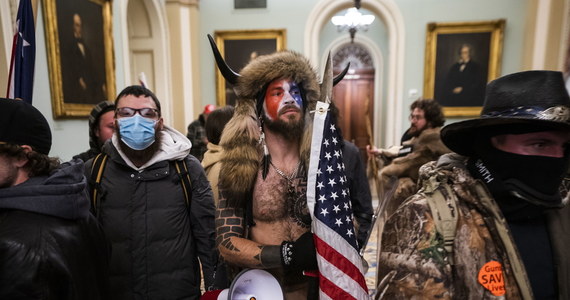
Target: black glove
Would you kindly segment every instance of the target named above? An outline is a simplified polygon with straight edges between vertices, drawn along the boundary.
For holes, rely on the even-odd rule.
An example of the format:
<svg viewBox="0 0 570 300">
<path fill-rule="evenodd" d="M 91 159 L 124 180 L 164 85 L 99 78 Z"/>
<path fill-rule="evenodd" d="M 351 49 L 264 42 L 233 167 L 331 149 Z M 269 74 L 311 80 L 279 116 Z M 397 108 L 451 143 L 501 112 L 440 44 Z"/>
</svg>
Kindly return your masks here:
<svg viewBox="0 0 570 300">
<path fill-rule="evenodd" d="M 311 232 L 306 232 L 294 242 L 288 242 L 286 241 L 281 244 L 281 261 L 286 270 L 292 270 L 301 271 L 306 270 L 314 270 L 318 269 L 316 257 L 316 252 L 314 244 L 313 235 Z"/>
</svg>

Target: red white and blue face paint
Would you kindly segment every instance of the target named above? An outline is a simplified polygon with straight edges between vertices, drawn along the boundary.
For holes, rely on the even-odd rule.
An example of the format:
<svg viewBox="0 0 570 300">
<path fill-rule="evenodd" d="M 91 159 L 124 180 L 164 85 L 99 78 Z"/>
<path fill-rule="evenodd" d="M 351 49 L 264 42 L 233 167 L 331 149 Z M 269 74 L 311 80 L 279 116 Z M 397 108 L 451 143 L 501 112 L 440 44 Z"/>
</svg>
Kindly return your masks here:
<svg viewBox="0 0 570 300">
<path fill-rule="evenodd" d="M 264 109 L 265 107 L 265 113 L 268 118 L 275 121 L 281 114 L 285 114 L 291 112 L 301 112 L 303 108 L 303 103 L 299 86 L 294 82 L 288 79 L 279 79 L 273 81 L 268 85 L 265 96 Z"/>
</svg>

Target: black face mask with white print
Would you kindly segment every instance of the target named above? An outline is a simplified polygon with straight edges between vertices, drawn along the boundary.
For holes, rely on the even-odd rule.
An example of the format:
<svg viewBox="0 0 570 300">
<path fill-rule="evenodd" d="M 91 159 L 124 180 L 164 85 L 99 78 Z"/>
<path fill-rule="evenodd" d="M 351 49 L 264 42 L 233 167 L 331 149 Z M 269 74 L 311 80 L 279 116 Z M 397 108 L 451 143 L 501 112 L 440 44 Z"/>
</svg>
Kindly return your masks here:
<svg viewBox="0 0 570 300">
<path fill-rule="evenodd" d="M 568 151 L 563 158 L 515 154 L 499 150 L 493 147 L 487 147 L 484 158 L 471 158 L 468 162 L 467 167 L 471 174 L 485 183 L 507 218 L 531 218 L 540 215 L 544 208 L 558 208 L 563 206 L 561 196 L 559 192 L 559 187 L 568 169 L 569 158 Z"/>
</svg>

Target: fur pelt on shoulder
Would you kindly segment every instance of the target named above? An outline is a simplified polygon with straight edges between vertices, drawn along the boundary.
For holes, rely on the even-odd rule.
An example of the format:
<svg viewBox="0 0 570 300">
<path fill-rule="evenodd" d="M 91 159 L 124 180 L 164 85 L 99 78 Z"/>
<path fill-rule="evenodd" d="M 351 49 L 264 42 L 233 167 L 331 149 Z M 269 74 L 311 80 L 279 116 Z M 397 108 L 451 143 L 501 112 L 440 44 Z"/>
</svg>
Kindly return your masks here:
<svg viewBox="0 0 570 300">
<path fill-rule="evenodd" d="M 309 163 L 305 160 L 309 158 L 312 120 L 309 112 L 315 109 L 316 103 L 319 98 L 320 92 L 316 73 L 307 59 L 300 54 L 292 51 L 283 51 L 268 55 L 260 56 L 248 64 L 240 73 L 235 89 L 237 100 L 234 116 L 228 123 L 223 131 L 220 143 L 225 153 L 219 179 L 220 187 L 223 191 L 229 205 L 233 207 L 243 207 L 244 202 L 250 195 L 258 173 L 263 154 L 259 141 L 261 133 L 259 119 L 256 112 L 256 103 L 263 88 L 272 81 L 278 79 L 290 79 L 300 85 L 304 92 L 306 106 L 304 110 L 305 116 L 305 128 L 303 137 L 300 137 L 300 156 L 305 165 Z"/>
<path fill-rule="evenodd" d="M 388 165 L 381 170 L 381 174 L 384 176 L 394 176 L 398 178 L 409 177 L 415 182 L 417 182 L 419 169 L 422 165 L 432 160 L 436 160 L 443 154 L 451 152 L 442 142 L 440 136 L 441 127 L 425 129 L 421 134 L 412 140 L 413 151 L 405 156 L 394 159 L 391 164 Z"/>
</svg>

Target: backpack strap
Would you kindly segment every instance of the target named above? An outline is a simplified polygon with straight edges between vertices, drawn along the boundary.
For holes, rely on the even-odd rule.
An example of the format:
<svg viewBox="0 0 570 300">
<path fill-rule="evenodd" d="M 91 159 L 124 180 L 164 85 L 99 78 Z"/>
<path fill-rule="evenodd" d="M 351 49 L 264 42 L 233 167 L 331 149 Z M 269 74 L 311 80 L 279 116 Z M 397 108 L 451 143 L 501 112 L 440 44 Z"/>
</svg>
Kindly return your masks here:
<svg viewBox="0 0 570 300">
<path fill-rule="evenodd" d="M 92 198 L 92 207 L 95 212 L 97 209 L 97 198 L 100 193 L 101 184 L 100 184 L 102 177 L 103 171 L 105 167 L 107 159 L 108 159 L 108 155 L 103 153 L 99 153 L 93 160 L 91 168 L 91 174 L 92 192 L 91 190 Z"/>
<path fill-rule="evenodd" d="M 93 163 L 91 167 L 91 177 L 92 189 L 91 193 L 92 197 L 92 206 L 94 211 L 97 212 L 97 198 L 101 191 L 101 185 L 100 183 L 103 176 L 103 172 L 108 158 L 108 154 L 100 153 L 93 159 Z M 181 161 L 175 161 L 175 168 L 179 177 L 181 181 L 187 207 L 189 207 L 192 196 L 192 186 L 187 166 L 184 159 Z"/>
<path fill-rule="evenodd" d="M 184 194 L 186 202 L 186 206 L 189 208 L 192 197 L 192 186 L 189 173 L 188 170 L 185 159 L 181 160 L 176 160 L 175 163 L 175 167 L 178 175 L 181 181 Z"/>
<path fill-rule="evenodd" d="M 503 242 L 515 279 L 519 287 L 521 294 L 521 299 L 533 299 L 532 289 L 526 275 L 527 273 L 525 269 L 524 264 L 515 244 L 514 241 L 509 233 L 509 228 L 496 203 L 491 197 L 487 188 L 481 181 L 477 181 L 474 187 L 477 195 L 485 207 L 488 207 L 494 222 L 497 234 Z"/>
<path fill-rule="evenodd" d="M 446 183 L 438 182 L 434 176 L 427 181 L 428 188 L 426 188 L 425 194 L 427 202 L 431 210 L 437 232 L 441 234 L 444 240 L 444 247 L 448 255 L 448 259 L 451 265 L 454 265 L 453 252 L 453 248 L 457 225 L 458 215 L 457 202 L 457 198 L 450 186 Z"/>
</svg>

